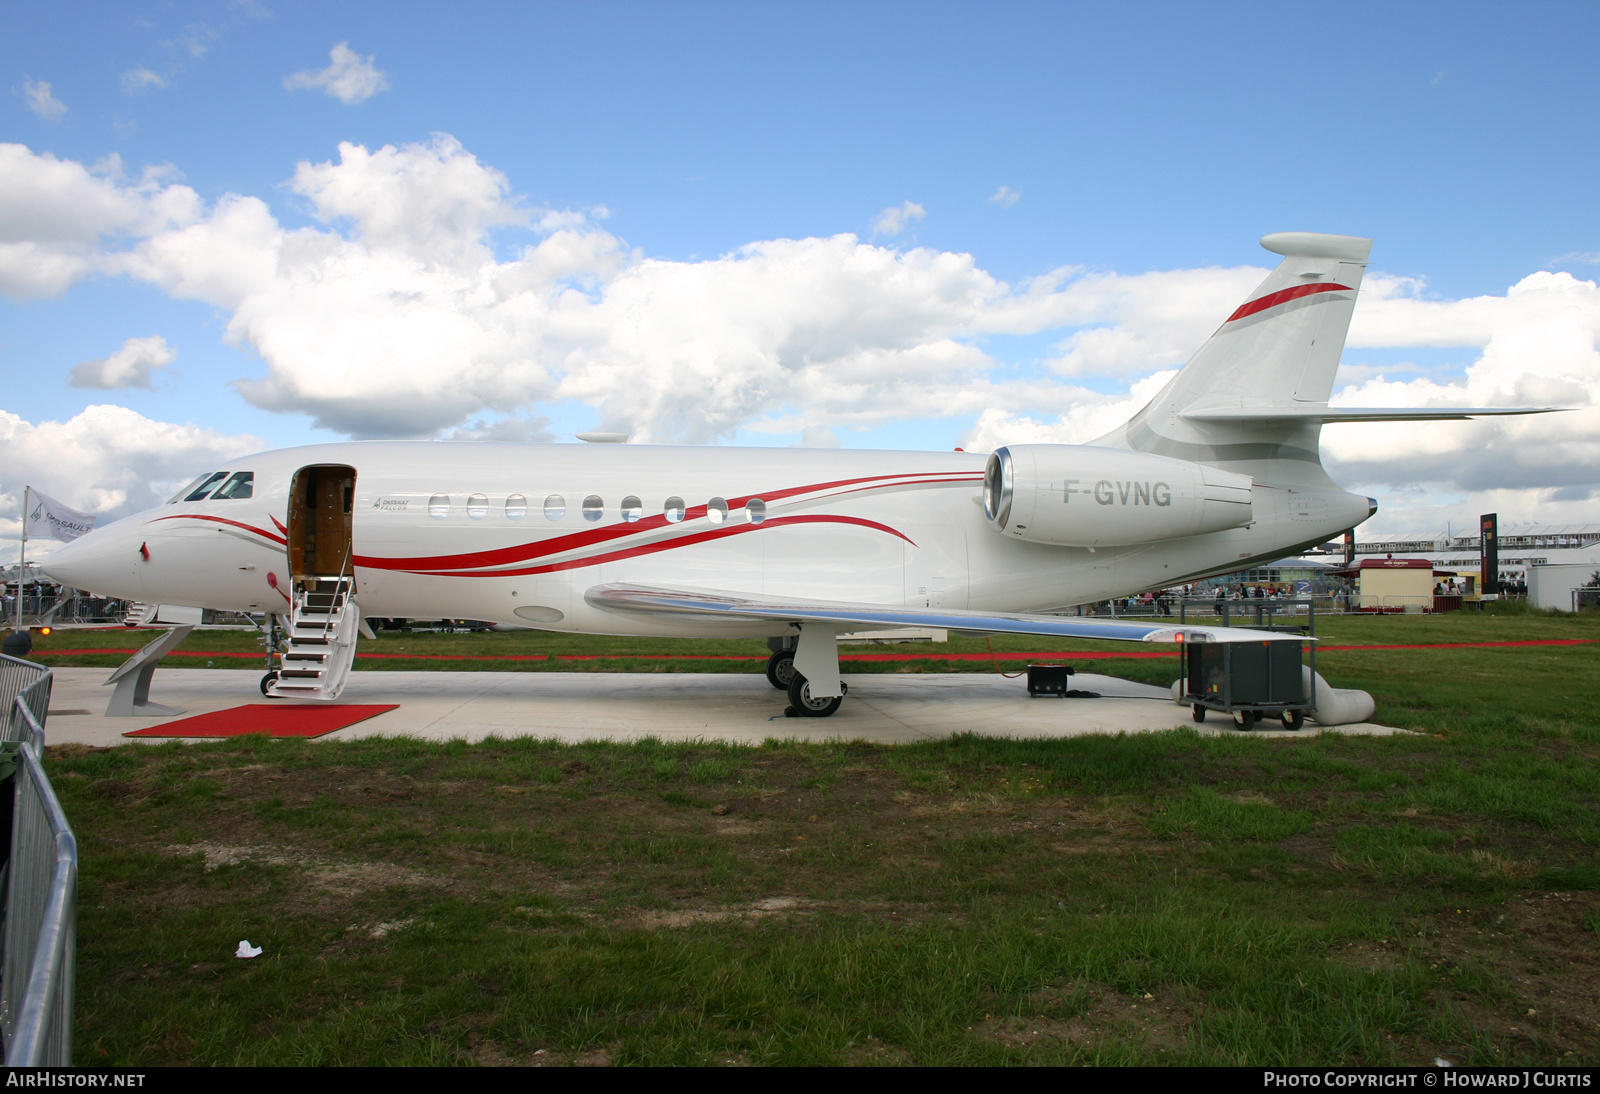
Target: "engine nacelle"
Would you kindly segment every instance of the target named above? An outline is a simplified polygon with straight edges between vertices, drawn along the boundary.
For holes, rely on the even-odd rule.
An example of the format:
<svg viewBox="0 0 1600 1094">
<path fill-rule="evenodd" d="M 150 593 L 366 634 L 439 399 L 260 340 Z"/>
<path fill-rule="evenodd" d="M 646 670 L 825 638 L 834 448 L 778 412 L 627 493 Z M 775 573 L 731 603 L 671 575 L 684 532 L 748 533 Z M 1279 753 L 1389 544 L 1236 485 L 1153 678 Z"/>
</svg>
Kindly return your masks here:
<svg viewBox="0 0 1600 1094">
<path fill-rule="evenodd" d="M 1034 543 L 1091 547 L 1141 544 L 1244 526 L 1251 521 L 1251 478 L 1200 464 L 1143 453 L 1090 445 L 1007 445 L 991 454 L 985 473 L 983 508 L 993 528 L 1005 535 Z"/>
</svg>

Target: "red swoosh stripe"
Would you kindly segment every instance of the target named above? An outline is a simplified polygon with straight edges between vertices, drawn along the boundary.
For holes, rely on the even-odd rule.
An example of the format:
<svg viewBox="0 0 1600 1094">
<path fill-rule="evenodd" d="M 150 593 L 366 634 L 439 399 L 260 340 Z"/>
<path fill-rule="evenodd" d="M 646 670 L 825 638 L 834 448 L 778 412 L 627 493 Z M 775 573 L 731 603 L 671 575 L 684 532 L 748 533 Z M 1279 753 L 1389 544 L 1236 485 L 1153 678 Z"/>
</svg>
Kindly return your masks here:
<svg viewBox="0 0 1600 1094">
<path fill-rule="evenodd" d="M 286 539 L 260 528 L 229 519 L 214 516 L 198 514 L 176 514 L 153 519 L 150 523 L 176 519 L 192 519 L 230 525 L 262 536 L 279 544 L 286 544 Z"/>
<path fill-rule="evenodd" d="M 593 566 L 656 553 L 771 527 L 812 523 L 840 523 L 867 527 L 896 536 L 915 546 L 915 542 L 894 528 L 863 518 L 817 515 L 797 515 L 767 519 L 763 524 L 748 524 L 707 530 L 668 540 L 537 566 L 464 573 L 452 570 L 438 571 L 406 569 L 402 572 L 426 576 L 482 577 L 525 576 Z M 389 569 L 401 569 L 393 565 Z"/>
<path fill-rule="evenodd" d="M 1260 312 L 1292 300 L 1324 292 L 1339 291 L 1352 291 L 1350 287 L 1334 283 L 1315 283 L 1295 286 L 1269 294 L 1240 306 L 1226 321 L 1231 322 Z"/>
<path fill-rule="evenodd" d="M 372 569 L 401 570 L 414 572 L 484 568 L 526 561 L 671 527 L 664 514 L 656 514 L 632 523 L 612 525 L 504 548 L 453 555 L 391 558 L 358 555 L 353 560 L 355 565 Z M 858 491 L 865 484 L 883 483 L 901 479 L 906 481 L 892 485 L 911 485 L 981 481 L 981 472 L 949 472 L 950 477 L 869 476 L 801 486 L 788 489 L 727 499 L 730 509 L 739 509 L 757 496 L 771 502 L 818 491 L 835 490 L 834 496 Z M 697 505 L 686 510 L 685 523 L 705 517 L 707 505 Z"/>
</svg>

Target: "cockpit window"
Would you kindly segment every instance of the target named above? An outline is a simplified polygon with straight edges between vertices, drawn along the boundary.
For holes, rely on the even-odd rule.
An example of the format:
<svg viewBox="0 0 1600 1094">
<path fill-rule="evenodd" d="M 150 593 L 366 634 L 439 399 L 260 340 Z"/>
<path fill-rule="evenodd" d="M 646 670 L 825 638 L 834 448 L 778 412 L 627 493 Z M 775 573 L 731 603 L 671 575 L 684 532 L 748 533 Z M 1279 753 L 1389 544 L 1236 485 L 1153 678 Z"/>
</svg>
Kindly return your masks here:
<svg viewBox="0 0 1600 1094">
<path fill-rule="evenodd" d="M 227 472 L 215 472 L 203 478 L 195 488 L 182 499 L 186 502 L 191 502 L 201 500 L 206 497 L 215 486 L 227 476 Z"/>
<path fill-rule="evenodd" d="M 192 491 L 198 487 L 210 477 L 212 473 L 206 473 L 201 475 L 178 491 L 168 499 L 166 504 L 174 504 L 183 500 Z"/>
<path fill-rule="evenodd" d="M 212 500 L 231 500 L 250 499 L 253 494 L 253 472 L 235 472 L 227 482 L 213 494 Z"/>
</svg>

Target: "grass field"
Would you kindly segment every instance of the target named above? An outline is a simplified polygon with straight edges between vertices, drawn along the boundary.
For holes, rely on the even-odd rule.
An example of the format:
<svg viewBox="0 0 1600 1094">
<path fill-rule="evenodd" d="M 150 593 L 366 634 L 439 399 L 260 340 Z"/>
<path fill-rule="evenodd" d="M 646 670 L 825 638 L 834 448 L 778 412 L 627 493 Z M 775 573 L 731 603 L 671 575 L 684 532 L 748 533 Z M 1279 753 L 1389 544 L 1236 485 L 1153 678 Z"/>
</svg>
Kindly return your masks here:
<svg viewBox="0 0 1600 1094">
<path fill-rule="evenodd" d="M 49 749 L 49 766 L 81 845 L 77 1058 L 82 1063 L 1297 1063 L 1600 1062 L 1600 717 L 1594 706 L 1600 645 L 1338 650 L 1333 646 L 1600 639 L 1600 619 L 1516 613 L 1319 621 L 1321 671 L 1335 684 L 1373 691 L 1381 721 L 1418 731 L 1398 737 L 1203 738 L 1192 733 L 1034 742 L 968 738 L 910 746 L 768 744 L 760 748 L 490 741 L 474 746 L 377 739 Z M 762 656 L 761 643 L 672 643 L 538 634 L 384 635 L 362 650 L 414 654 L 603 655 L 591 661 L 368 661 L 362 667 L 760 671 L 761 661 L 650 660 L 680 653 Z M 1176 660 L 1097 660 L 1091 668 L 1166 684 Z M 120 632 L 56 632 L 50 651 L 137 645 Z M 197 653 L 254 650 L 252 636 L 199 631 L 186 644 Z M 974 671 L 972 662 L 874 662 L 849 671 Z M 255 962 L 230 956 L 241 937 L 267 948 Z M 1005 639 L 996 649 L 1052 649 L 1034 640 Z M 955 640 L 940 651 L 980 651 L 984 644 Z"/>
</svg>

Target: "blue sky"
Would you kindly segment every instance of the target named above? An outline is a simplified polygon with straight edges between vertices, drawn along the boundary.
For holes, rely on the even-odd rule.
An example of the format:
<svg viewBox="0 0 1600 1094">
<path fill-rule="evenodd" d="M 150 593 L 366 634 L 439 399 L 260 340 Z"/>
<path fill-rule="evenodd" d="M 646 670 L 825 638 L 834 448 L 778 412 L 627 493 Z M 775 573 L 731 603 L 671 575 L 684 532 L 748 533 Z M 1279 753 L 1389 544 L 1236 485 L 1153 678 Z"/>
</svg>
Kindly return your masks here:
<svg viewBox="0 0 1600 1094">
<path fill-rule="evenodd" d="M 211 209 L 229 193 L 258 199 L 284 231 L 360 234 L 290 182 L 300 164 L 338 163 L 341 145 L 414 147 L 447 133 L 476 164 L 503 177 L 508 206 L 576 215 L 631 262 L 660 260 L 681 273 L 763 241 L 824 239 L 846 233 L 885 251 L 970 255 L 974 269 L 1013 288 L 1056 269 L 1116 277 L 1271 265 L 1254 241 L 1269 230 L 1304 229 L 1374 236 L 1373 271 L 1410 281 L 1393 290 L 1417 303 L 1495 298 L 1539 270 L 1593 279 L 1600 250 L 1596 202 L 1600 11 L 1594 5 L 968 4 L 292 4 L 6 4 L 0 140 L 89 167 L 119 155 L 126 189 L 154 165 Z M 190 423 L 279 445 L 346 435 L 317 427 L 309 396 L 246 397 L 232 382 L 276 375 L 270 331 L 224 339 L 236 306 L 174 293 L 166 281 L 97 269 L 59 291 L 0 298 L 0 406 L 29 423 L 70 420 L 92 401 L 118 405 L 156 423 Z M 1186 355 L 1163 351 L 1138 368 L 1071 370 L 1050 364 L 1075 329 L 1146 323 L 1115 312 L 1008 331 L 952 319 L 927 341 L 973 348 L 984 360 L 944 364 L 972 382 L 1014 384 L 999 420 L 1068 429 L 1065 406 L 1035 394 L 1051 381 L 1110 398 Z M 781 401 L 746 407 L 715 440 L 937 447 L 988 439 L 967 403 L 865 418 Z M 1345 361 L 1412 382 L 1461 384 L 1494 335 L 1445 347 L 1402 333 L 1350 348 Z M 433 433 L 520 416 L 559 440 L 612 416 L 570 384 L 508 406 L 484 406 Z M 134 338 L 159 334 L 177 355 L 148 389 L 67 387 L 67 373 Z M 292 73 L 324 70 L 338 42 L 382 74 L 386 87 L 357 102 L 284 83 Z M 552 232 L 536 217 L 490 228 L 481 237 L 496 263 L 509 263 Z M 1489 497 L 1483 480 L 1439 482 L 1433 494 L 1470 508 Z M 1403 453 L 1386 452 L 1377 488 L 1404 492 Z M 912 202 L 901 231 L 874 231 L 875 217 Z M 586 270 L 573 282 L 599 300 L 609 274 Z M 1551 499 L 1519 480 L 1526 520 Z M 1203 336 L 1226 312 L 1177 324 Z M 1585 387 L 1592 378 L 1582 362 L 1556 370 Z M 41 81 L 58 107 L 36 110 Z"/>
</svg>

